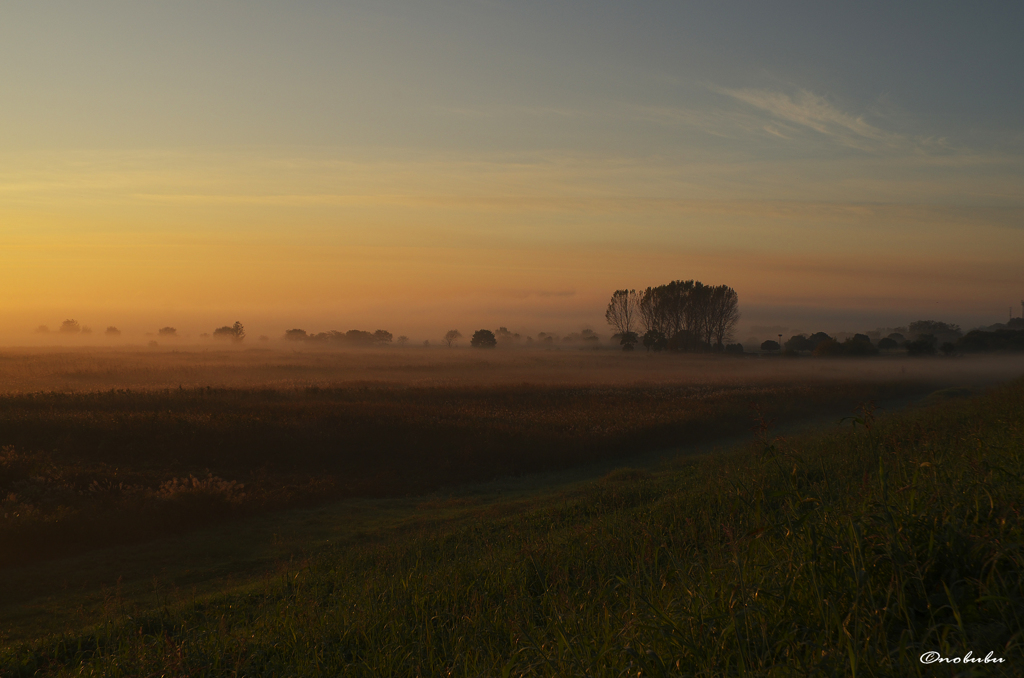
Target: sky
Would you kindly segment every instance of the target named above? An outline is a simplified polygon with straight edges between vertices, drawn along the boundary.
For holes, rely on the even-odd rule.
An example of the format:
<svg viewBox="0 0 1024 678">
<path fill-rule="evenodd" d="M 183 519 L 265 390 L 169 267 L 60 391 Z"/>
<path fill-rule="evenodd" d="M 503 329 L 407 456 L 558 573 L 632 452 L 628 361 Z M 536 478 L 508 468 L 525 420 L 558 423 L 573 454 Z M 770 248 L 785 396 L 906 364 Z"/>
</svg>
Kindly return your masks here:
<svg viewBox="0 0 1024 678">
<path fill-rule="evenodd" d="M 546 1 L 32 2 L 9 0 L 0 5 L 0 342 L 27 342 L 34 327 L 73 318 L 97 330 L 112 324 L 137 335 L 169 324 L 190 335 L 239 320 L 256 333 L 278 336 L 293 326 L 313 331 L 382 328 L 417 338 L 502 325 L 527 334 L 592 328 L 605 332 L 604 309 L 612 291 L 692 278 L 737 289 L 744 335 L 757 326 L 834 331 L 903 325 L 920 317 L 981 326 L 1021 315 L 1024 281 L 1024 6 L 1011 3 L 573 2 Z"/>
</svg>

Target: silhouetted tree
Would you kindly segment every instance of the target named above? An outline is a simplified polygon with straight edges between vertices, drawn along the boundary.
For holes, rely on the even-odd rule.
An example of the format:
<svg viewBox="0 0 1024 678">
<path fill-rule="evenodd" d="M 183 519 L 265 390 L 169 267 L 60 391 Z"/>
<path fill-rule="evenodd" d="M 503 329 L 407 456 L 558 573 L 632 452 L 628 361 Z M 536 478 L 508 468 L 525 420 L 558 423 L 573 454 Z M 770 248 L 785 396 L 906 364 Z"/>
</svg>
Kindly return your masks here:
<svg viewBox="0 0 1024 678">
<path fill-rule="evenodd" d="M 305 330 L 296 328 L 288 330 L 284 333 L 284 339 L 291 341 L 304 341 L 310 338 Z"/>
<path fill-rule="evenodd" d="M 878 349 L 888 351 L 894 350 L 899 348 L 899 343 L 895 340 L 891 338 L 887 337 L 879 340 L 878 345 Z"/>
<path fill-rule="evenodd" d="M 818 342 L 813 352 L 813 355 L 819 357 L 835 357 L 843 354 L 843 344 L 830 337 Z"/>
<path fill-rule="evenodd" d="M 444 335 L 444 340 L 447 346 L 451 348 L 458 339 L 462 338 L 463 335 L 457 330 L 450 330 Z"/>
<path fill-rule="evenodd" d="M 340 341 L 351 346 L 370 346 L 377 342 L 374 334 L 367 331 L 357 330 L 350 330 L 341 335 L 338 333 Z"/>
<path fill-rule="evenodd" d="M 813 351 L 816 346 L 816 343 L 806 336 L 801 334 L 792 336 L 784 345 L 785 349 L 792 352 L 808 352 Z"/>
<path fill-rule="evenodd" d="M 63 321 L 59 330 L 61 333 L 70 334 L 75 334 L 81 332 L 81 326 L 75 319 L 68 319 Z"/>
<path fill-rule="evenodd" d="M 158 335 L 162 337 L 177 337 L 176 328 L 171 327 L 167 326 L 158 330 Z"/>
<path fill-rule="evenodd" d="M 909 331 L 910 335 L 935 334 L 946 332 L 960 333 L 961 329 L 958 325 L 954 324 L 931 320 L 918 320 L 909 324 Z"/>
<path fill-rule="evenodd" d="M 738 296 L 734 290 L 726 285 L 708 286 L 696 280 L 676 280 L 664 285 L 646 288 L 637 296 L 636 311 L 641 329 L 646 333 L 652 331 L 661 332 L 668 340 L 668 349 L 682 351 L 724 350 L 725 343 L 729 341 L 739 319 Z M 623 291 L 619 290 L 616 294 L 621 298 Z M 621 333 L 624 329 L 617 327 Z"/>
<path fill-rule="evenodd" d="M 393 337 L 392 333 L 388 332 L 384 330 L 378 329 L 373 334 L 374 339 L 374 343 L 382 346 L 392 342 Z"/>
<path fill-rule="evenodd" d="M 936 346 L 937 340 L 935 336 L 928 334 L 921 336 L 913 341 L 908 342 L 906 345 L 908 355 L 915 356 L 923 356 L 934 355 L 936 352 Z"/>
<path fill-rule="evenodd" d="M 662 317 L 663 310 L 659 303 L 658 293 L 654 288 L 648 287 L 639 293 L 637 310 L 640 318 L 640 324 L 646 335 L 652 332 L 660 332 L 664 337 L 664 320 Z"/>
<path fill-rule="evenodd" d="M 712 328 L 711 315 L 713 288 L 704 285 L 698 281 L 694 281 L 694 286 L 690 293 L 690 299 L 687 308 L 691 316 L 689 323 L 691 334 L 696 340 L 690 349 L 700 351 L 711 347 L 712 335 Z"/>
<path fill-rule="evenodd" d="M 119 336 L 121 335 L 121 331 L 116 327 L 112 326 L 108 326 L 105 331 L 105 335 L 110 337 Z"/>
<path fill-rule="evenodd" d="M 743 354 L 744 350 L 742 344 L 737 343 L 727 345 L 725 349 L 726 353 L 737 354 Z"/>
<path fill-rule="evenodd" d="M 668 341 L 664 334 L 660 331 L 655 329 L 650 329 L 642 336 L 642 343 L 648 351 L 652 350 L 657 352 L 667 348 Z"/>
<path fill-rule="evenodd" d="M 476 331 L 471 339 L 471 346 L 479 348 L 494 348 L 497 344 L 497 340 L 494 335 L 490 330 L 481 329 L 481 330 Z"/>
<path fill-rule="evenodd" d="M 726 341 L 730 340 L 740 317 L 738 309 L 738 295 L 733 289 L 725 285 L 710 288 L 708 304 L 707 323 L 708 335 L 705 341 L 712 344 L 712 338 L 715 346 L 724 347 Z"/>
<path fill-rule="evenodd" d="M 957 350 L 956 346 L 950 342 L 945 342 L 940 346 L 939 350 L 946 356 L 951 356 L 955 354 Z"/>
<path fill-rule="evenodd" d="M 816 332 L 807 338 L 813 343 L 813 350 L 817 348 L 822 342 L 827 341 L 834 341 L 832 337 L 828 334 L 824 332 Z"/>
<path fill-rule="evenodd" d="M 1008 351 L 1017 352 L 1024 351 L 1024 328 L 1019 330 L 1002 328 L 993 331 L 975 330 L 967 333 L 962 339 L 957 342 L 957 347 L 959 351 L 970 352 Z"/>
<path fill-rule="evenodd" d="M 621 334 L 632 333 L 637 320 L 638 310 L 638 296 L 635 290 L 623 290 L 614 291 L 606 311 L 606 321 Z"/>
<path fill-rule="evenodd" d="M 510 343 L 515 341 L 519 341 L 522 337 L 517 333 L 510 332 L 506 327 L 499 327 L 494 333 L 497 339 L 505 343 Z"/>
<path fill-rule="evenodd" d="M 767 351 L 770 352 L 779 351 L 781 347 L 777 341 L 771 340 L 767 340 L 761 343 L 760 349 L 763 351 Z"/>
<path fill-rule="evenodd" d="M 842 345 L 843 354 L 851 356 L 861 356 L 876 355 L 879 351 L 871 343 L 867 336 L 862 334 L 856 334 L 855 336 L 844 341 Z"/>
<path fill-rule="evenodd" d="M 909 324 L 908 335 L 914 339 L 919 339 L 927 334 L 934 337 L 937 344 L 947 342 L 953 343 L 960 339 L 963 335 L 961 329 L 958 325 L 944 322 L 929 320 L 919 320 Z"/>
<path fill-rule="evenodd" d="M 404 335 L 401 335 L 403 336 L 399 336 L 396 340 L 396 343 L 401 346 L 405 346 L 409 341 L 408 337 Z"/>
<path fill-rule="evenodd" d="M 215 329 L 213 333 L 213 338 L 229 339 L 237 344 L 245 339 L 245 332 L 244 327 L 241 322 L 237 321 L 231 326 L 225 326 Z"/>
</svg>

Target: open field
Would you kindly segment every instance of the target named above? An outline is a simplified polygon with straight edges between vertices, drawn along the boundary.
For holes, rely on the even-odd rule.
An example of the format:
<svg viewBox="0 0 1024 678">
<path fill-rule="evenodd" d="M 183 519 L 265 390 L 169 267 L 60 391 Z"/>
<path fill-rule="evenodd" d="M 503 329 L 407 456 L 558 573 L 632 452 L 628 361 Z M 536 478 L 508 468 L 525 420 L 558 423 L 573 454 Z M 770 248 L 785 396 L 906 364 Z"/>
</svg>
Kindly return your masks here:
<svg viewBox="0 0 1024 678">
<path fill-rule="evenodd" d="M 830 445 L 852 445 L 849 430 L 834 433 L 838 420 L 872 401 L 891 413 L 909 404 L 970 396 L 1024 372 L 1024 363 L 1010 359 L 789 360 L 588 351 L 496 351 L 410 349 L 378 351 L 9 351 L 0 355 L 0 569 L 0 635 L 5 642 L 30 641 L 58 631 L 78 638 L 83 627 L 160 608 L 176 619 L 210 596 L 260 589 L 276 601 L 280 573 L 361 571 L 381 585 L 401 572 L 371 574 L 379 558 L 403 558 L 424 539 L 476 548 L 475 525 L 494 523 L 489 532 L 526 530 L 513 551 L 545 551 L 559 577 L 588 566 L 573 562 L 583 552 L 571 535 L 590 535 L 613 555 L 594 571 L 630 578 L 635 537 L 600 528 L 596 514 L 617 521 L 636 521 L 620 511 L 642 510 L 645 534 L 670 534 L 703 501 L 722 506 L 728 492 L 709 480 L 716 473 L 750 473 L 750 452 L 723 456 L 720 449 L 748 442 L 760 420 L 794 431 L 815 424 L 833 430 Z M 825 442 L 806 442 L 824 465 L 813 482 L 847 482 L 845 461 L 828 459 Z M 941 439 L 944 416 L 917 414 L 916 430 L 927 448 Z M 548 526 L 568 549 L 563 564 L 538 531 L 548 514 L 560 516 Z M 646 489 L 615 510 L 586 508 L 633 486 Z M 520 644 L 487 651 L 511 666 L 531 652 Z M 670 499 L 691 507 L 675 516 L 651 508 Z M 971 433 L 978 441 L 994 435 L 986 418 Z M 614 632 L 623 638 L 644 625 L 635 619 Z M 1020 432 L 1012 407 L 1000 422 Z M 754 520 L 735 505 L 728 521 Z M 626 464 L 640 470 L 613 472 L 607 481 L 593 481 Z M 720 460 L 692 461 L 713 449 Z M 422 565 L 441 573 L 444 562 Z"/>
<path fill-rule="evenodd" d="M 868 401 L 892 402 L 952 384 L 981 385 L 1010 369 L 1010 364 L 984 361 L 789 361 L 587 352 L 496 353 L 415 350 L 300 354 L 265 352 L 12 354 L 2 359 L 8 384 L 57 385 L 75 376 L 82 384 L 79 389 L 20 392 L 10 387 L 0 400 L 0 535 L 7 547 L 0 554 L 0 564 L 11 565 L 192 530 L 217 521 L 354 497 L 402 496 L 506 476 L 555 470 L 593 461 L 694 444 L 748 431 L 758 416 L 784 423 L 825 415 L 837 417 Z M 343 381 L 354 375 L 391 375 L 390 380 Z M 275 374 L 301 371 L 309 381 L 275 379 Z M 145 387 L 98 390 L 120 380 Z"/>
<path fill-rule="evenodd" d="M 653 467 L 621 468 L 595 480 L 540 487 L 507 483 L 416 499 L 378 500 L 279 514 L 272 528 L 311 536 L 297 558 L 260 577 L 257 567 L 220 582 L 220 592 L 197 595 L 182 576 L 172 587 L 155 581 L 146 592 L 109 588 L 102 608 L 83 611 L 60 635 L 10 647 L 1 659 L 7 675 L 774 675 L 1019 675 L 1024 665 L 1024 561 L 1020 553 L 1024 466 L 1024 382 L 1018 381 L 979 399 L 959 399 L 877 419 L 871 417 L 821 433 L 779 439 L 768 434 L 730 453 L 668 459 Z M 976 666 L 924 666 L 917 657 L 931 649 L 946 657 L 992 653 L 1005 663 Z M 100 553 L 68 561 L 94 567 Z M 258 536 L 258 528 L 242 522 L 241 538 Z M 45 575 L 57 577 L 55 560 Z"/>
</svg>

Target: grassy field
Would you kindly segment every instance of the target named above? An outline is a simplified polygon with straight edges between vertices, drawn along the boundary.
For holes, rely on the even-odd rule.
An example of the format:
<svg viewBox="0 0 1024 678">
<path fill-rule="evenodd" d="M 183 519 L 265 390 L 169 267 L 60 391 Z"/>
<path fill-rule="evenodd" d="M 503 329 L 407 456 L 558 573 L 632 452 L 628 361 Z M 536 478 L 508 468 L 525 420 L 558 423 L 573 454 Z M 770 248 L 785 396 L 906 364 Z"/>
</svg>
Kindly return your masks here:
<svg viewBox="0 0 1024 678">
<path fill-rule="evenodd" d="M 691 445 L 745 432 L 757 414 L 783 423 L 848 412 L 860 402 L 900 400 L 970 372 L 976 381 L 998 375 L 989 363 L 898 361 L 879 366 L 855 361 L 758 361 L 725 357 L 635 356 L 590 352 L 501 355 L 439 350 L 401 357 L 402 351 L 295 354 L 267 352 L 165 355 L 94 353 L 6 356 L 6 374 L 53 386 L 76 374 L 150 385 L 143 389 L 7 391 L 0 401 L 0 566 L 18 565 L 101 547 L 183 533 L 222 521 L 356 497 L 404 496 L 495 478 L 558 469 L 660 449 Z M 276 382 L 273 373 L 299 367 L 335 377 L 357 368 L 380 374 L 432 353 L 438 362 L 416 362 L 414 368 L 454 375 L 449 381 Z M 579 382 L 513 382 L 531 370 L 548 371 L 548 378 L 580 370 Z M 208 385 L 244 382 L 255 374 L 271 380 L 273 387 Z M 190 381 L 172 388 L 156 387 L 183 376 L 189 370 Z"/>
<path fill-rule="evenodd" d="M 240 519 L 167 539 L 36 564 L 36 581 L 87 580 L 105 557 L 137 564 L 131 591 L 112 586 L 98 598 L 50 592 L 47 605 L 79 604 L 80 614 L 60 619 L 60 633 L 9 646 L 0 664 L 2 675 L 1019 675 L 1024 668 L 1022 652 L 1021 499 L 1024 492 L 1024 383 L 1016 382 L 979 399 L 954 401 L 877 420 L 871 415 L 824 434 L 778 440 L 765 431 L 756 443 L 727 454 L 680 457 L 664 466 L 613 469 L 598 480 L 535 486 L 506 482 L 426 496 L 364 499 L 267 514 L 265 519 Z M 187 563 L 205 574 L 190 588 L 187 573 L 169 573 L 172 584 L 141 586 L 149 559 L 166 552 L 170 564 L 185 568 L 172 554 L 204 542 L 208 561 Z M 994 652 L 1003 665 L 923 666 L 917 657 L 931 649 L 947 657 Z M 249 543 L 247 563 L 229 560 L 230 544 Z M 777 392 L 772 400 L 798 403 L 818 393 Z M 734 409 L 719 432 L 738 426 Z M 29 568 L 7 570 L 27 582 Z M 62 409 L 39 395 L 51 413 Z M 225 553 L 215 554 L 219 534 Z M 534 421 L 526 431 L 546 430 Z M 36 619 L 38 637 L 47 626 Z"/>
</svg>

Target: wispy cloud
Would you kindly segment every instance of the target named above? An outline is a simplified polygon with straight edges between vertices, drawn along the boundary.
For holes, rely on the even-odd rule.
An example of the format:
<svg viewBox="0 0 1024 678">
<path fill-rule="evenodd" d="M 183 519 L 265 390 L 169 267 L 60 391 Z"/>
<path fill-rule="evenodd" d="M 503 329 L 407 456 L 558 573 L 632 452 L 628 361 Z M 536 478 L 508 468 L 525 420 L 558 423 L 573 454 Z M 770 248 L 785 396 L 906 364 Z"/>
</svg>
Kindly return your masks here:
<svg viewBox="0 0 1024 678">
<path fill-rule="evenodd" d="M 775 123 L 782 122 L 808 129 L 830 138 L 844 145 L 865 150 L 878 150 L 882 147 L 907 146 L 907 139 L 901 135 L 885 131 L 867 122 L 864 117 L 851 114 L 840 109 L 824 97 L 806 90 L 800 90 L 792 95 L 783 92 L 755 89 L 738 89 L 714 88 L 718 92 L 770 115 Z M 764 131 L 783 138 L 788 138 L 777 126 L 769 123 L 763 127 Z"/>
</svg>

